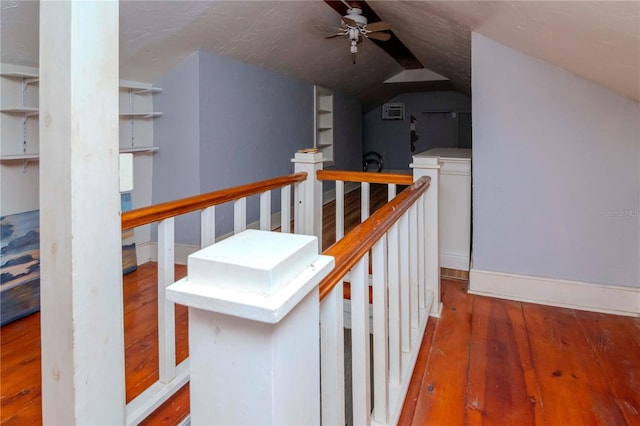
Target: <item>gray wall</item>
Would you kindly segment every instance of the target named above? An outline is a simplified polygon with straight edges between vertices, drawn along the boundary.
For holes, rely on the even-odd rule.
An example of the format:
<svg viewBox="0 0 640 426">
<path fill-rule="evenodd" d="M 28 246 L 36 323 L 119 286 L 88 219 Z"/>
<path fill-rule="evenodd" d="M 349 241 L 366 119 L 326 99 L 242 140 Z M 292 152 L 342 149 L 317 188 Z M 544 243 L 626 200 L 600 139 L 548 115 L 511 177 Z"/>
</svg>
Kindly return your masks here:
<svg viewBox="0 0 640 426">
<path fill-rule="evenodd" d="M 335 91 L 334 96 L 334 157 L 335 169 L 342 170 L 351 170 L 360 171 L 362 167 L 362 106 L 361 102 L 354 98 Z"/>
<path fill-rule="evenodd" d="M 313 146 L 313 85 L 223 57 L 200 52 L 200 189 L 203 193 L 284 175 L 292 172 L 291 160 L 298 149 Z M 217 231 L 219 235 L 232 231 L 233 210 L 229 204 L 216 212 L 221 218 Z M 258 219 L 258 197 L 251 197 L 248 207 L 248 224 Z M 279 191 L 273 191 L 272 209 L 279 210 L 280 203 Z"/>
<path fill-rule="evenodd" d="M 163 116 L 154 122 L 155 142 L 160 148 L 154 160 L 153 203 L 204 193 L 289 174 L 294 170 L 290 160 L 298 149 L 313 146 L 313 85 L 251 65 L 204 52 L 197 52 L 172 69 L 155 84 L 164 90 L 154 100 L 157 110 L 164 112 Z M 336 164 L 343 168 L 358 169 L 361 159 L 361 103 L 350 96 L 336 94 L 335 133 Z M 199 215 L 193 214 L 176 220 L 176 243 L 195 244 L 199 242 L 200 223 Z M 216 232 L 219 236 L 232 231 L 233 210 L 230 204 L 216 208 Z M 247 224 L 257 220 L 259 197 L 249 198 Z M 273 191 L 272 212 L 280 211 L 280 191 Z"/>
<path fill-rule="evenodd" d="M 408 169 L 413 155 L 435 147 L 448 147 L 471 148 L 470 122 L 471 99 L 462 93 L 452 91 L 406 93 L 393 98 L 389 103 L 405 103 L 405 120 L 382 120 L 382 105 L 365 114 L 363 122 L 363 152 L 376 151 L 383 156 L 385 169 Z M 412 114 L 416 119 L 416 132 L 419 137 L 415 144 L 416 150 L 412 153 L 410 149 L 410 118 Z M 447 111 L 455 111 L 459 113 L 454 117 Z"/>
<path fill-rule="evenodd" d="M 152 204 L 178 199 L 200 193 L 199 170 L 200 144 L 199 75 L 199 54 L 196 51 L 153 84 L 163 89 L 161 93 L 154 95 L 154 109 L 163 112 L 163 116 L 154 119 L 154 144 L 160 148 L 154 155 L 152 186 Z M 176 218 L 175 223 L 176 242 L 183 243 L 199 241 L 199 215 L 194 213 Z M 192 225 L 198 223 L 197 227 Z"/>
<path fill-rule="evenodd" d="M 478 34 L 472 35 L 473 142 L 473 269 L 614 285 L 639 286 L 640 230 L 640 163 L 640 109 L 638 103 L 549 64 L 508 48 Z"/>
</svg>

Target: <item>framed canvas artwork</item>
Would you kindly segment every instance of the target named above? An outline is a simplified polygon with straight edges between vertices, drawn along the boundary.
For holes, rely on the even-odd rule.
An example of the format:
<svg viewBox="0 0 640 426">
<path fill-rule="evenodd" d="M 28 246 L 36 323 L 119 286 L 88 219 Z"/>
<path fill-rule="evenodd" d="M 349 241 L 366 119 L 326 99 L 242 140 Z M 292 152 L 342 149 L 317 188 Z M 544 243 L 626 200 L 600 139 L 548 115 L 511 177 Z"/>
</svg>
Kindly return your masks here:
<svg viewBox="0 0 640 426">
<path fill-rule="evenodd" d="M 37 311 L 40 309 L 40 287 L 39 210 L 0 217 L 1 246 L 0 251 L 0 323 L 3 325 Z"/>
</svg>

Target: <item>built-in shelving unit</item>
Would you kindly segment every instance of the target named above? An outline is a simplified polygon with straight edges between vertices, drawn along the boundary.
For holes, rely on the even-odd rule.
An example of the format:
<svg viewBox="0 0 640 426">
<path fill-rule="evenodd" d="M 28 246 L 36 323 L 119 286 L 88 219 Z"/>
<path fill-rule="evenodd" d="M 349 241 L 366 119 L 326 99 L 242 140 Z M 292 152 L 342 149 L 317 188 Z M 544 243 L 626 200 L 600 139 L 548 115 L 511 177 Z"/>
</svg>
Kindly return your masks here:
<svg viewBox="0 0 640 426">
<path fill-rule="evenodd" d="M 315 130 L 314 147 L 322 151 L 324 158 L 327 163 L 332 163 L 334 159 L 333 152 L 333 144 L 334 140 L 333 127 L 333 92 L 327 89 L 318 86 L 314 86 L 314 126 Z"/>
<path fill-rule="evenodd" d="M 147 149 L 152 146 L 153 136 L 153 119 L 162 116 L 161 112 L 153 111 L 153 95 L 162 92 L 161 88 L 154 87 L 149 84 L 130 81 L 120 81 L 120 152 L 144 152 L 155 151 Z"/>
<path fill-rule="evenodd" d="M 3 65 L 0 75 L 1 81 L 0 113 L 2 140 L 1 161 L 30 160 L 37 160 L 39 148 L 39 125 L 38 121 L 39 109 L 38 89 L 39 77 L 37 70 L 33 71 L 29 68 L 7 65 Z M 159 147 L 153 146 L 153 120 L 163 114 L 153 110 L 153 95 L 163 90 L 146 83 L 122 80 L 120 84 L 119 97 L 120 115 L 120 152 L 136 153 L 157 151 Z"/>
<path fill-rule="evenodd" d="M 13 70 L 15 71 L 0 72 L 0 76 L 5 78 L 0 89 L 2 96 L 0 100 L 0 125 L 2 129 L 2 159 L 9 158 L 16 159 L 17 156 L 24 157 L 23 160 L 30 159 L 37 155 L 38 147 L 38 121 L 35 117 L 39 115 L 38 104 L 38 90 L 36 86 L 39 81 L 37 73 L 28 71 Z"/>
</svg>

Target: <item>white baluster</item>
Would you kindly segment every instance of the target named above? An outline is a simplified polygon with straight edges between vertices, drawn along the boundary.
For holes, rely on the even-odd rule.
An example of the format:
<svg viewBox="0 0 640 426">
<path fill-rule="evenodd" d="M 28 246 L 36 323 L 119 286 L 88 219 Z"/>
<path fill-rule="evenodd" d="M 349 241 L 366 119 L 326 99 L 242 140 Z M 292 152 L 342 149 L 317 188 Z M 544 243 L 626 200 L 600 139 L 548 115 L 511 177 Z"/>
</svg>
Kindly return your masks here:
<svg viewBox="0 0 640 426">
<path fill-rule="evenodd" d="M 335 204 L 336 234 L 336 241 L 338 241 L 344 237 L 344 181 L 336 181 L 336 200 Z"/>
<path fill-rule="evenodd" d="M 353 407 L 353 425 L 369 425 L 371 412 L 370 403 L 370 347 L 369 316 L 368 255 L 364 255 L 358 262 L 351 272 L 351 301 L 352 345 L 352 385 Z"/>
<path fill-rule="evenodd" d="M 286 233 L 291 233 L 291 187 L 292 186 L 288 185 L 281 188 L 281 232 Z"/>
<path fill-rule="evenodd" d="M 174 217 L 162 220 L 158 224 L 158 330 L 159 366 L 159 381 L 162 383 L 168 383 L 176 376 L 175 333 L 175 305 L 166 299 L 166 288 L 174 282 L 174 269 L 175 265 L 174 254 Z"/>
<path fill-rule="evenodd" d="M 369 217 L 370 213 L 370 184 L 367 182 L 361 182 L 361 221 L 363 222 Z"/>
<path fill-rule="evenodd" d="M 342 281 L 323 299 L 320 305 L 321 360 L 321 411 L 322 425 L 345 425 L 345 393 L 344 384 L 345 380 L 344 369 L 344 327 L 343 323 L 344 317 L 343 290 Z"/>
<path fill-rule="evenodd" d="M 400 299 L 400 316 L 401 346 L 403 352 L 409 352 L 411 346 L 410 319 L 410 298 L 409 265 L 409 228 L 408 224 L 409 220 L 408 215 L 405 211 L 399 221 L 399 243 Z"/>
<path fill-rule="evenodd" d="M 201 248 L 207 247 L 215 243 L 215 206 L 211 206 L 201 211 Z"/>
<path fill-rule="evenodd" d="M 399 255 L 399 240 L 398 223 L 392 225 L 387 234 L 388 252 L 388 271 L 389 301 L 389 366 L 390 382 L 397 385 L 400 381 L 401 369 L 401 343 L 400 320 L 400 279 L 399 266 L 400 262 Z"/>
<path fill-rule="evenodd" d="M 418 255 L 418 243 L 417 236 L 418 230 L 417 221 L 417 208 L 415 202 L 410 208 L 408 213 L 409 217 L 409 269 L 410 297 L 410 320 L 411 328 L 418 328 L 419 324 L 418 322 L 419 316 L 418 308 L 419 304 L 418 264 L 419 260 Z"/>
<path fill-rule="evenodd" d="M 394 197 L 395 199 L 397 189 L 396 186 L 396 184 L 388 184 L 388 201 L 391 201 Z"/>
<path fill-rule="evenodd" d="M 374 370 L 374 418 L 377 423 L 388 424 L 389 406 L 389 368 L 388 335 L 387 278 L 386 262 L 387 258 L 387 247 L 386 234 L 374 246 L 372 250 L 372 262 L 373 308 Z"/>
<path fill-rule="evenodd" d="M 266 191 L 260 195 L 260 229 L 262 230 L 271 231 L 271 191 Z"/>
<path fill-rule="evenodd" d="M 418 243 L 418 275 L 419 297 L 419 306 L 421 314 L 428 314 L 428 312 L 422 312 L 426 307 L 426 293 L 425 270 L 425 242 L 426 238 L 425 233 L 425 204 L 424 206 L 425 198 L 424 193 L 416 203 L 418 211 L 417 215 L 418 217 L 418 229 L 417 233 Z"/>
<path fill-rule="evenodd" d="M 239 199 L 234 202 L 234 234 L 236 234 L 245 230 L 246 230 L 246 197 L 242 197 L 244 198 Z"/>
</svg>

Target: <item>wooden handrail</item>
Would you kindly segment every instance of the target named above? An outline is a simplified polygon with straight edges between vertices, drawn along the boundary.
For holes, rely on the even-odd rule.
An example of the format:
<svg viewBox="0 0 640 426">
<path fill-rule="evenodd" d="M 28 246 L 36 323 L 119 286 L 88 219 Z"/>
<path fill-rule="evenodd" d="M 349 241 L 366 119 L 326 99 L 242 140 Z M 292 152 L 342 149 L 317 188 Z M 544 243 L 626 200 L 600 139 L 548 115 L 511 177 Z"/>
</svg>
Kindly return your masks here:
<svg viewBox="0 0 640 426">
<path fill-rule="evenodd" d="M 322 254 L 334 257 L 336 266 L 320 284 L 320 300 L 322 301 L 342 279 L 348 271 L 352 269 L 356 264 L 391 227 L 416 201 L 427 189 L 430 185 L 430 177 L 425 176 L 416 181 L 393 199 L 371 215 L 368 219 L 357 226 L 343 238 L 325 250 Z"/>
<path fill-rule="evenodd" d="M 413 177 L 410 175 L 390 173 L 379 173 L 363 172 L 347 171 L 325 170 L 318 170 L 316 174 L 317 179 L 323 181 L 335 181 L 337 180 L 351 182 L 364 182 L 380 184 L 388 184 L 411 185 L 413 182 Z"/>
<path fill-rule="evenodd" d="M 288 185 L 305 181 L 307 177 L 307 173 L 303 172 L 221 190 L 180 199 L 142 208 L 131 210 L 123 213 L 121 218 L 122 230 L 128 229 L 199 210 L 212 206 L 236 200 L 245 197 L 262 193 L 266 191 L 282 187 Z"/>
</svg>

